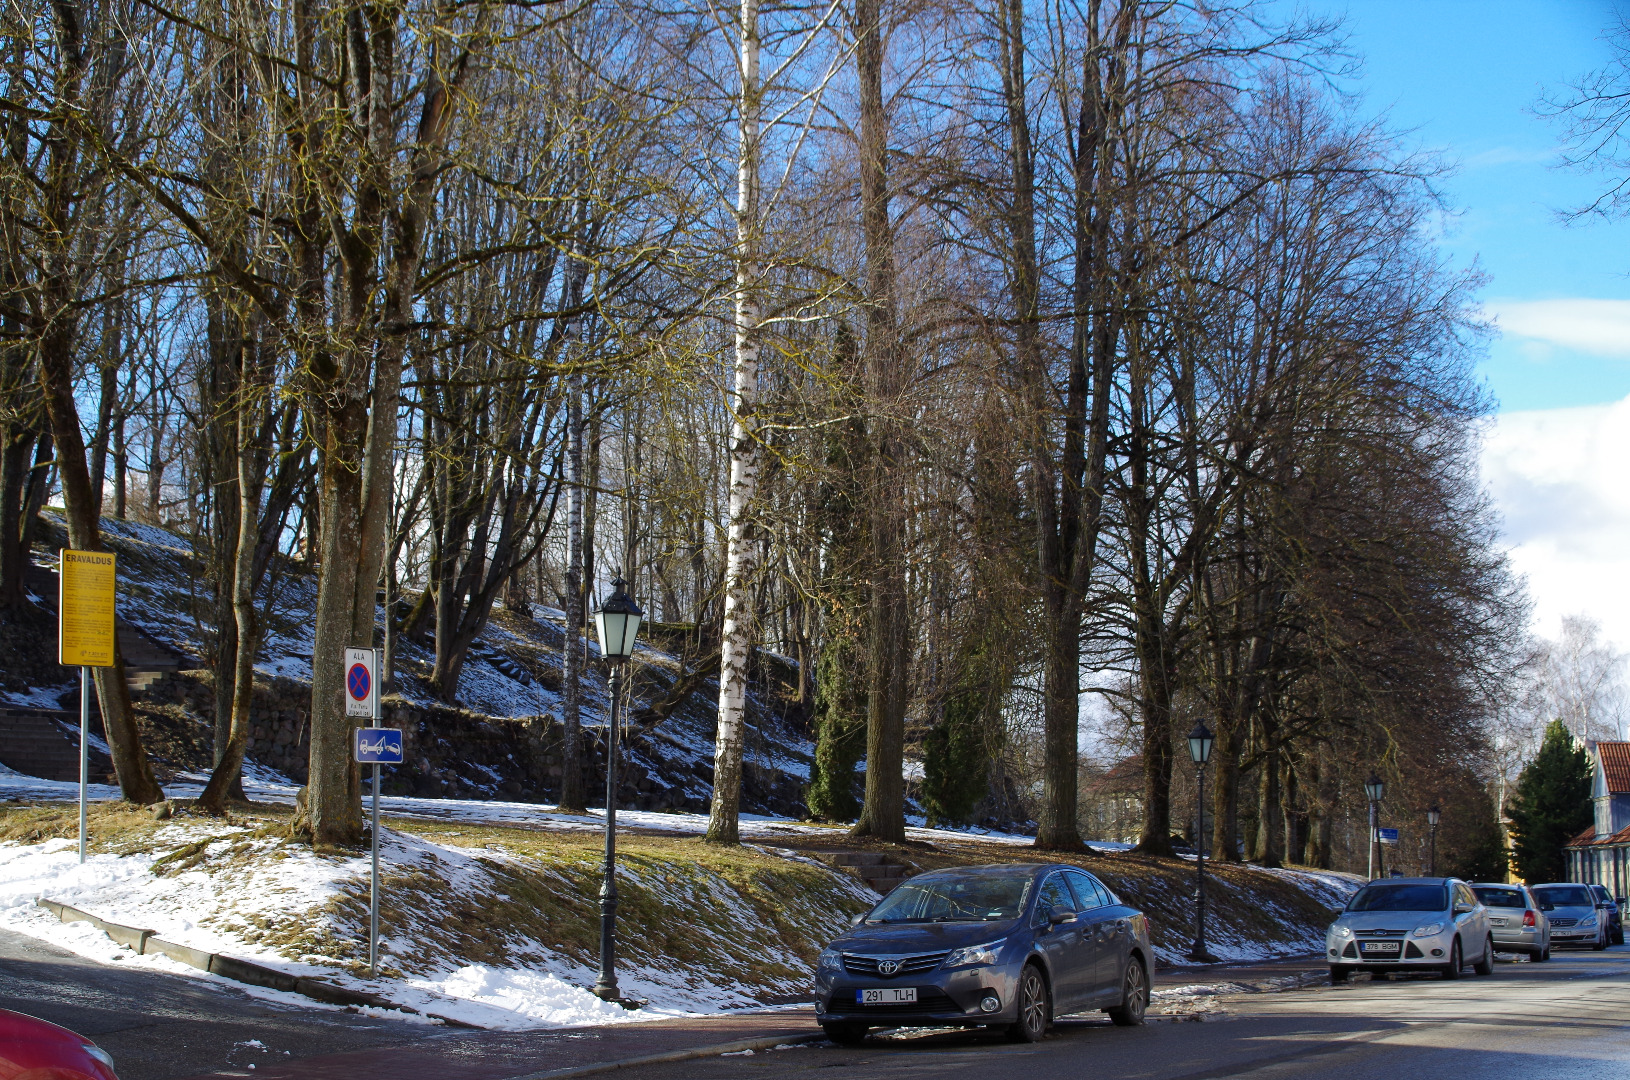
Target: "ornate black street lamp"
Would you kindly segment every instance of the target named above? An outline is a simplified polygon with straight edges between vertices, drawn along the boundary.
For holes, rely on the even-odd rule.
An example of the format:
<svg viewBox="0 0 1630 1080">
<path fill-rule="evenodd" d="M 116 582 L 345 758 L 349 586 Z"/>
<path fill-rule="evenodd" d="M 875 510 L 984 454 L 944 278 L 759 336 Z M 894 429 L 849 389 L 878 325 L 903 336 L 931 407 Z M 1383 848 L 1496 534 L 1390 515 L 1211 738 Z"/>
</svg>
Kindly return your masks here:
<svg viewBox="0 0 1630 1080">
<path fill-rule="evenodd" d="M 625 582 L 619 575 L 612 583 L 613 592 L 595 611 L 595 623 L 603 658 L 610 667 L 609 688 L 611 707 L 605 744 L 606 762 L 606 789 L 604 875 L 600 896 L 601 918 L 600 969 L 593 992 L 603 1000 L 621 1001 L 615 974 L 615 917 L 618 900 L 615 883 L 615 816 L 618 785 L 617 770 L 623 670 L 633 651 L 643 613 L 624 590 Z"/>
<path fill-rule="evenodd" d="M 1369 878 L 1374 881 L 1382 871 L 1379 830 L 1378 806 L 1384 794 L 1385 787 L 1383 782 L 1373 771 L 1364 786 L 1369 806 L 1370 851 L 1369 870 Z"/>
<path fill-rule="evenodd" d="M 1195 936 L 1188 958 L 1197 962 L 1215 962 L 1216 958 L 1205 948 L 1205 879 L 1204 874 L 1205 852 L 1205 769 L 1214 743 L 1213 734 L 1201 719 L 1189 735 L 1189 750 L 1198 774 L 1197 815 L 1195 838 L 1197 875 Z"/>
<path fill-rule="evenodd" d="M 1441 811 L 1439 805 L 1435 804 L 1428 809 L 1427 814 L 1430 827 L 1430 867 L 1429 876 L 1437 876 L 1436 855 L 1436 835 L 1441 816 Z"/>
</svg>

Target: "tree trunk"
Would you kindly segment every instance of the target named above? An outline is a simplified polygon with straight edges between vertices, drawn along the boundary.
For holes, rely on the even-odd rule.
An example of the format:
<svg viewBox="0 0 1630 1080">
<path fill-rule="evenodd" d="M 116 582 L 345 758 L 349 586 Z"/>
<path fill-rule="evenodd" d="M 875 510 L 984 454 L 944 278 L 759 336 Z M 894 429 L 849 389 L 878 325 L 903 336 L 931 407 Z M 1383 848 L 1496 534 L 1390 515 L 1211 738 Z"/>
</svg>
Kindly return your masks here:
<svg viewBox="0 0 1630 1080">
<path fill-rule="evenodd" d="M 46 412 L 55 440 L 70 545 L 78 550 L 101 551 L 99 528 L 100 493 L 93 488 L 74 390 L 74 362 L 77 298 L 73 293 L 76 280 L 69 249 L 74 240 L 73 203 L 84 196 L 80 140 L 70 116 L 83 114 L 85 106 L 82 90 L 88 66 L 85 53 L 83 12 L 74 0 L 60 0 L 54 5 L 55 29 L 59 54 L 55 76 L 53 114 L 48 121 L 41 236 L 47 237 L 37 299 L 47 319 L 37 343 L 39 378 Z M 94 669 L 105 732 L 125 800 L 142 805 L 164 800 L 142 745 L 131 708 L 122 657 L 115 643 L 113 666 Z"/>
<path fill-rule="evenodd" d="M 855 11 L 860 114 L 860 190 L 866 273 L 866 373 L 872 414 L 866 496 L 871 528 L 869 634 L 865 800 L 853 833 L 897 842 L 905 840 L 903 757 L 911 644 L 905 624 L 906 593 L 902 516 L 904 498 L 897 413 L 904 376 L 895 307 L 895 265 L 887 166 L 888 123 L 881 86 L 883 59 L 880 0 L 856 0 Z"/>
<path fill-rule="evenodd" d="M 760 37 L 758 0 L 741 0 L 740 12 L 738 197 L 736 215 L 735 363 L 729 404 L 733 417 L 730 447 L 730 476 L 719 701 L 712 800 L 707 838 L 712 843 L 738 844 L 742 751 L 753 628 L 750 590 L 757 549 L 752 527 L 760 467 L 760 448 L 755 427 L 759 388 L 760 268 L 758 264 L 760 182 L 759 178 L 761 93 L 759 82 Z"/>
<path fill-rule="evenodd" d="M 562 775 L 558 807 L 563 812 L 580 813 L 587 809 L 582 754 L 581 708 L 586 598 L 583 576 L 583 507 L 584 497 L 583 470 L 584 432 L 582 375 L 575 373 L 568 379 L 566 476 L 568 503 L 567 526 L 567 554 L 564 578 L 565 635 L 563 644 Z"/>
<path fill-rule="evenodd" d="M 240 381 L 241 390 L 237 424 L 236 480 L 239 530 L 236 540 L 231 592 L 236 638 L 229 736 L 197 805 L 206 813 L 224 815 L 230 795 L 242 797 L 241 771 L 249 740 L 253 683 L 253 664 L 257 635 L 254 595 L 255 554 L 259 544 L 260 507 L 258 498 L 261 486 L 252 434 L 258 428 L 254 421 L 260 388 L 247 376 Z M 252 364 L 245 349 L 245 368 Z"/>
</svg>

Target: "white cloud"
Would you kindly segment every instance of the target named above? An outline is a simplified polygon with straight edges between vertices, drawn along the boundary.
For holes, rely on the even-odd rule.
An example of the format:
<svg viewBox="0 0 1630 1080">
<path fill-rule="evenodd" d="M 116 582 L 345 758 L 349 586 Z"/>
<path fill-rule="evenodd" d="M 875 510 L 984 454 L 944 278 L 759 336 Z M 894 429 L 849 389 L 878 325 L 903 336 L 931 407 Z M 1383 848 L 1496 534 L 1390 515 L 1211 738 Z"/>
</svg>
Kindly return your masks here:
<svg viewBox="0 0 1630 1080">
<path fill-rule="evenodd" d="M 1491 301 L 1484 306 L 1484 313 L 1495 321 L 1505 336 L 1556 345 L 1599 356 L 1630 357 L 1630 300 L 1572 298 L 1534 301 Z"/>
<path fill-rule="evenodd" d="M 1514 569 L 1526 576 L 1535 605 L 1536 629 L 1547 636 L 1557 636 L 1562 615 L 1585 614 L 1597 620 L 1617 647 L 1630 652 L 1630 398 L 1608 405 L 1503 413 L 1493 421 L 1487 434 L 1482 460 L 1484 480 L 1505 518 L 1504 538 Z"/>
</svg>

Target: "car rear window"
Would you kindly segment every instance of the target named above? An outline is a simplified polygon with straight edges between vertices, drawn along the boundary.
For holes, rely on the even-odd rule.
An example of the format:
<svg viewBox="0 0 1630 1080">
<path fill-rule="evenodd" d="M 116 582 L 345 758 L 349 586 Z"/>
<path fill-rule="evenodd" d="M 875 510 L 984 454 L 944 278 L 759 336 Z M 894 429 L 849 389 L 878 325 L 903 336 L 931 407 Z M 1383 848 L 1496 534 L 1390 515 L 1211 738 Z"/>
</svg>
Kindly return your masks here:
<svg viewBox="0 0 1630 1080">
<path fill-rule="evenodd" d="M 1543 902 L 1558 906 L 1595 906 L 1595 901 L 1588 889 L 1583 886 L 1555 886 L 1557 887 L 1542 888 L 1533 890 L 1536 896 Z"/>
<path fill-rule="evenodd" d="M 1031 875 L 957 874 L 911 880 L 898 885 L 866 919 L 870 922 L 993 921 L 1016 919 L 1023 911 L 1032 882 Z"/>
<path fill-rule="evenodd" d="M 1346 910 L 1351 911 L 1439 911 L 1448 908 L 1446 886 L 1424 884 L 1386 883 L 1366 886 L 1353 896 Z"/>
<path fill-rule="evenodd" d="M 1483 904 L 1489 907 L 1516 908 L 1526 908 L 1527 904 L 1521 890 L 1509 888 L 1481 887 L 1473 890 L 1477 897 Z"/>
</svg>

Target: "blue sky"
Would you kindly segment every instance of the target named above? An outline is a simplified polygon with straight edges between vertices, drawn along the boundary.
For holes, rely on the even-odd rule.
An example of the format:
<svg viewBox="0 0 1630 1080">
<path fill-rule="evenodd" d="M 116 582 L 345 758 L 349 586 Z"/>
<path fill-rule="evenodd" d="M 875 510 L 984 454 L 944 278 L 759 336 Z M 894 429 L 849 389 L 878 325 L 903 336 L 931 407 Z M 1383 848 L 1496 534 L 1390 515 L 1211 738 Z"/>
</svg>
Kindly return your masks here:
<svg viewBox="0 0 1630 1080">
<path fill-rule="evenodd" d="M 1564 224 L 1557 212 L 1588 200 L 1599 180 L 1554 166 L 1563 129 L 1535 113 L 1543 94 L 1556 93 L 1609 58 L 1602 34 L 1613 22 L 1613 4 L 1605 0 L 1301 0 L 1280 9 L 1345 17 L 1349 48 L 1363 60 L 1362 73 L 1347 86 L 1361 95 L 1360 112 L 1385 115 L 1420 148 L 1440 151 L 1458 167 L 1442 188 L 1457 212 L 1447 229 L 1443 247 L 1459 264 L 1479 266 L 1490 278 L 1482 294 L 1504 331 L 1490 348 L 1482 371 L 1503 412 L 1611 403 L 1630 394 L 1630 222 Z"/>
<path fill-rule="evenodd" d="M 1535 113 L 1544 95 L 1558 95 L 1613 55 L 1603 35 L 1616 22 L 1613 0 L 1272 0 L 1277 10 L 1344 16 L 1349 48 L 1363 60 L 1362 72 L 1348 84 L 1364 116 L 1384 115 L 1420 149 L 1436 150 L 1458 165 L 1442 188 L 1456 212 L 1442 241 L 1446 254 L 1462 266 L 1477 265 L 1489 278 L 1480 295 L 1501 330 L 1480 367 L 1500 411 L 1487 427 L 1481 462 L 1484 484 L 1503 520 L 1501 543 L 1533 602 L 1533 631 L 1554 639 L 1564 616 L 1582 615 L 1596 621 L 1609 642 L 1630 655 L 1630 390 L 1630 222 L 1564 223 L 1557 212 L 1586 202 L 1599 188 L 1600 178 L 1555 167 L 1564 129 Z"/>
</svg>

